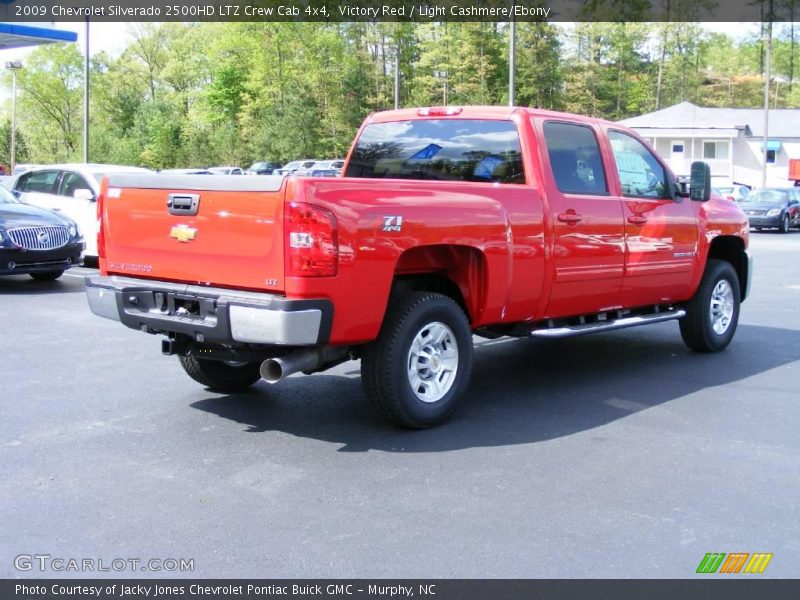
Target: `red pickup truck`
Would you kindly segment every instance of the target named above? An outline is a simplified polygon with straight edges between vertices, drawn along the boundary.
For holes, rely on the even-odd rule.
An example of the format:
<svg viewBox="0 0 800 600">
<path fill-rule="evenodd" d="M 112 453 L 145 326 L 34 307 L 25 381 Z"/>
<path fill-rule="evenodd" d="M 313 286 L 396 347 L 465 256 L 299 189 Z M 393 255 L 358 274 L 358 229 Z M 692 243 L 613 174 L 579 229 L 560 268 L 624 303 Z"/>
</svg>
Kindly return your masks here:
<svg viewBox="0 0 800 600">
<path fill-rule="evenodd" d="M 614 122 L 528 108 L 446 107 L 388 111 L 370 115 L 361 127 L 339 178 L 113 175 L 104 179 L 98 201 L 100 275 L 86 280 L 91 311 L 145 332 L 164 335 L 162 352 L 177 356 L 189 376 L 213 390 L 241 391 L 262 378 L 273 384 L 295 372 L 315 373 L 352 358 L 361 358 L 364 392 L 384 416 L 401 425 L 421 429 L 446 420 L 468 388 L 473 358 L 472 336 L 565 337 L 676 319 L 687 346 L 698 351 L 721 351 L 731 342 L 752 272 L 746 217 L 735 203 L 711 195 L 708 165 L 695 163 L 690 184 L 679 183 L 664 162 L 636 133 Z"/>
</svg>

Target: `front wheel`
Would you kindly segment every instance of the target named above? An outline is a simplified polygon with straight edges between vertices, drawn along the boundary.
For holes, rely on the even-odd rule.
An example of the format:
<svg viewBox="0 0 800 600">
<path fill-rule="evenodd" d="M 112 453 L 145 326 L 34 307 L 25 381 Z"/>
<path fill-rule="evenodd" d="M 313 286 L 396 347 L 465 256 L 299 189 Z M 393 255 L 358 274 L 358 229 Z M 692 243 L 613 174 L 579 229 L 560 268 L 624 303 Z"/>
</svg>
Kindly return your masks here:
<svg viewBox="0 0 800 600">
<path fill-rule="evenodd" d="M 259 362 L 245 362 L 239 363 L 218 361 L 198 358 L 190 355 L 183 355 L 179 357 L 181 366 L 192 379 L 213 390 L 226 393 L 244 391 L 260 379 Z"/>
<path fill-rule="evenodd" d="M 57 279 L 63 275 L 64 271 L 62 268 L 62 270 L 42 271 L 30 273 L 30 276 L 34 279 L 38 281 L 53 281 Z"/>
<path fill-rule="evenodd" d="M 385 418 L 404 427 L 422 429 L 442 423 L 452 414 L 468 386 L 471 375 L 473 351 L 471 332 L 467 318 L 461 307 L 448 297 L 441 294 L 428 292 L 406 292 L 393 297 L 378 338 L 366 347 L 362 356 L 362 383 L 368 398 Z"/>
<path fill-rule="evenodd" d="M 782 233 L 788 233 L 790 228 L 790 218 L 788 214 L 786 214 L 783 218 L 779 227 L 779 232 Z"/>
<path fill-rule="evenodd" d="M 730 263 L 716 259 L 709 259 L 702 279 L 697 291 L 686 307 L 687 314 L 680 322 L 680 329 L 683 340 L 693 350 L 704 352 L 714 352 L 724 350 L 730 343 L 737 327 L 740 305 L 740 288 L 737 274 Z"/>
</svg>

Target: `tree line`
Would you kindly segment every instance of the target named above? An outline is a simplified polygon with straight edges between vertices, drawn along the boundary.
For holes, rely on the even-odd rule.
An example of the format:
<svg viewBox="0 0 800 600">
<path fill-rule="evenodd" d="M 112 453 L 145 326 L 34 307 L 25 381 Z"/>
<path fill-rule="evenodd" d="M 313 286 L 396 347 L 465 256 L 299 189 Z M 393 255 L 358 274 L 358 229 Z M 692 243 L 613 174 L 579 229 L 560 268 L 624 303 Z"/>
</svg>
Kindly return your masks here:
<svg viewBox="0 0 800 600">
<path fill-rule="evenodd" d="M 138 23 L 130 25 L 129 43 L 117 57 L 102 53 L 91 57 L 90 161 L 160 167 L 247 164 L 257 160 L 285 161 L 308 157 L 339 157 L 345 154 L 359 124 L 371 112 L 394 107 L 394 71 L 399 64 L 401 106 L 443 105 L 444 95 L 451 105 L 508 103 L 508 25 L 504 23 Z M 729 35 L 707 32 L 697 23 L 587 22 L 561 26 L 543 23 L 517 23 L 516 104 L 586 114 L 616 120 L 662 108 L 686 100 L 705 106 L 762 107 L 765 43 L 759 34 L 737 41 Z M 36 48 L 18 74 L 18 117 L 17 162 L 81 161 L 82 154 L 83 102 L 83 57 L 77 44 L 60 44 Z M 799 50 L 793 25 L 773 25 L 771 106 L 798 107 L 800 92 L 794 80 Z M 0 121 L 0 161 L 8 163 L 10 126 Z"/>
</svg>

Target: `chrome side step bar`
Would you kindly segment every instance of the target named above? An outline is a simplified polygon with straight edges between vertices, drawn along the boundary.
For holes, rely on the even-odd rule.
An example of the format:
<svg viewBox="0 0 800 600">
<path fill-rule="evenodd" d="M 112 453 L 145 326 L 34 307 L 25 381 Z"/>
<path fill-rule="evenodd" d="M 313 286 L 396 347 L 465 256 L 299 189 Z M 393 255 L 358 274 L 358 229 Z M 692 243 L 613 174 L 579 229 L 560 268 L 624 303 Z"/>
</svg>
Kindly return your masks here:
<svg viewBox="0 0 800 600">
<path fill-rule="evenodd" d="M 560 338 L 576 336 L 585 334 L 615 330 L 683 318 L 686 314 L 685 310 L 681 309 L 672 310 L 652 313 L 590 323 L 562 326 L 557 326 L 534 329 L 529 332 L 529 337 L 542 338 Z"/>
</svg>

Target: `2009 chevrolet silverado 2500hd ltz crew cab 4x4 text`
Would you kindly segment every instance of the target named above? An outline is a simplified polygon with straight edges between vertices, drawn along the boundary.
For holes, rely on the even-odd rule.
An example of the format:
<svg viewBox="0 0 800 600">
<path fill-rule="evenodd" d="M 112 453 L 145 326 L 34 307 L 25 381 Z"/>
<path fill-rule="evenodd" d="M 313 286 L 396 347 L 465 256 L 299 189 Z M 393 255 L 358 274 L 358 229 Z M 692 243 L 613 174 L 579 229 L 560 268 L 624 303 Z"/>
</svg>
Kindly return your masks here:
<svg viewBox="0 0 800 600">
<path fill-rule="evenodd" d="M 98 202 L 100 275 L 87 280 L 88 300 L 94 313 L 148 333 L 164 335 L 162 352 L 176 355 L 189 376 L 209 388 L 226 392 L 244 389 L 262 378 L 274 383 L 297 371 L 317 372 L 351 358 L 360 358 L 365 394 L 383 415 L 401 425 L 422 429 L 449 417 L 468 388 L 473 358 L 472 335 L 554 338 L 676 319 L 687 346 L 698 351 L 722 351 L 732 339 L 751 275 L 747 219 L 735 203 L 711 194 L 708 165 L 694 163 L 690 185 L 679 183 L 666 165 L 636 133 L 612 122 L 537 109 L 496 107 L 447 107 L 388 111 L 371 115 L 362 125 L 339 178 L 112 175 L 104 180 Z"/>
</svg>

